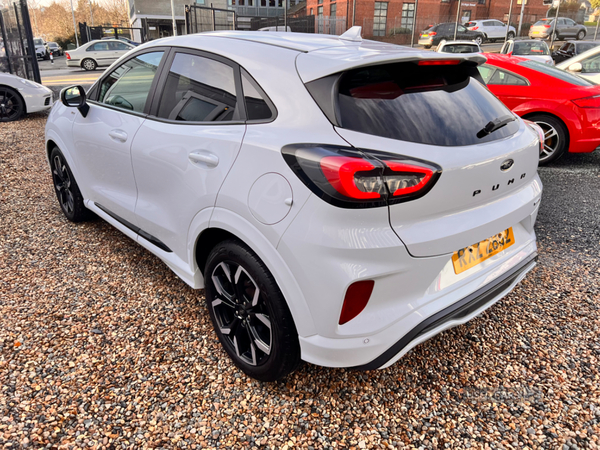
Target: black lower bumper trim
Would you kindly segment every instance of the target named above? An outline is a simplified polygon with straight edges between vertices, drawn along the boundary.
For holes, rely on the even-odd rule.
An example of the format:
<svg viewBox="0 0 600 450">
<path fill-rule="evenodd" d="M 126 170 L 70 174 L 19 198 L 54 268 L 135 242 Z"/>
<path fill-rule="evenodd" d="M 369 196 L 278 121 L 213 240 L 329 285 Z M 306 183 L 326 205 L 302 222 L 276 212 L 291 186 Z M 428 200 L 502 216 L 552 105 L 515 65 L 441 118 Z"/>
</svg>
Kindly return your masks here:
<svg viewBox="0 0 600 450">
<path fill-rule="evenodd" d="M 413 341 L 419 337 L 449 321 L 459 319 L 467 316 L 473 312 L 479 309 L 486 304 L 492 302 L 499 294 L 510 286 L 521 274 L 527 270 L 531 264 L 537 257 L 537 253 L 533 253 L 526 259 L 487 285 L 483 287 L 461 300 L 426 319 L 415 327 L 381 355 L 369 363 L 359 366 L 352 367 L 353 370 L 371 370 L 378 369 L 399 353 Z"/>
</svg>

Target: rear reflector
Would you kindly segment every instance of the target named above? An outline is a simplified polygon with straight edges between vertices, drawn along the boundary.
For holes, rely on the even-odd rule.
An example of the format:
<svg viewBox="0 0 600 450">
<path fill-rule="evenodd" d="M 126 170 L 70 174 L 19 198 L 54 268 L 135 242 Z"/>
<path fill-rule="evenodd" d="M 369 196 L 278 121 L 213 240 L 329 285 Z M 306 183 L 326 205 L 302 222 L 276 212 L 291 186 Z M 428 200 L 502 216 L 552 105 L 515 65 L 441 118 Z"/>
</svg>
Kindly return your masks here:
<svg viewBox="0 0 600 450">
<path fill-rule="evenodd" d="M 425 66 L 457 65 L 462 61 L 458 59 L 453 59 L 451 60 L 422 60 L 418 62 L 418 65 Z"/>
<path fill-rule="evenodd" d="M 342 325 L 348 322 L 360 314 L 366 306 L 369 300 L 373 290 L 375 281 L 371 280 L 364 280 L 353 283 L 349 286 L 346 292 L 339 321 L 339 324 Z"/>
</svg>

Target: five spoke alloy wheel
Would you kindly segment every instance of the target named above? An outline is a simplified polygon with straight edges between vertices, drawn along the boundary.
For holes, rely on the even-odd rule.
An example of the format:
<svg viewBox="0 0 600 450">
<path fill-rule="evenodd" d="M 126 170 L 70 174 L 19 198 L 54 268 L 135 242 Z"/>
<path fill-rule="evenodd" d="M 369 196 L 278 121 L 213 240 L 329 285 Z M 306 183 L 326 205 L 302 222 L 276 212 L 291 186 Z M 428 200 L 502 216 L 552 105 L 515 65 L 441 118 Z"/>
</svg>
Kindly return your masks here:
<svg viewBox="0 0 600 450">
<path fill-rule="evenodd" d="M 17 92 L 13 89 L 5 86 L 0 86 L 0 122 L 7 122 L 19 119 L 25 112 L 24 102 Z"/>
<path fill-rule="evenodd" d="M 301 362 L 298 335 L 292 316 L 285 300 L 270 271 L 253 251 L 237 239 L 223 241 L 216 245 L 209 254 L 204 271 L 205 281 L 205 298 L 213 326 L 222 345 L 235 364 L 248 375 L 261 381 L 275 381 L 284 377 L 296 369 Z"/>
</svg>

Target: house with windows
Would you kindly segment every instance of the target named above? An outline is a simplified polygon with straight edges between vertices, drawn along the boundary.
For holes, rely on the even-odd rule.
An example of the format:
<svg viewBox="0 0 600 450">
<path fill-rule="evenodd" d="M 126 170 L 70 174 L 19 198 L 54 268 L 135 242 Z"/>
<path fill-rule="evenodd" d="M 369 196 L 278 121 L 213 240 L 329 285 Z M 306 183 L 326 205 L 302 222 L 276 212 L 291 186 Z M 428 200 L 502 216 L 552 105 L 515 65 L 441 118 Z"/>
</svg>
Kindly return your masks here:
<svg viewBox="0 0 600 450">
<path fill-rule="evenodd" d="M 417 0 L 390 0 L 386 1 L 368 0 L 307 0 L 307 15 L 326 16 L 346 16 L 347 28 L 356 25 L 363 27 L 363 37 L 373 37 L 388 38 L 403 35 L 408 36 L 409 43 L 411 31 L 417 33 L 437 23 L 456 21 L 457 11 L 459 4 L 458 0 Z M 459 21 L 463 23 L 472 20 L 489 18 L 507 22 L 511 0 L 462 0 L 460 4 Z M 549 6 L 542 0 L 513 0 L 511 23 L 514 25 L 518 22 L 521 10 L 523 8 L 523 22 L 528 28 L 530 24 L 546 16 Z"/>
</svg>

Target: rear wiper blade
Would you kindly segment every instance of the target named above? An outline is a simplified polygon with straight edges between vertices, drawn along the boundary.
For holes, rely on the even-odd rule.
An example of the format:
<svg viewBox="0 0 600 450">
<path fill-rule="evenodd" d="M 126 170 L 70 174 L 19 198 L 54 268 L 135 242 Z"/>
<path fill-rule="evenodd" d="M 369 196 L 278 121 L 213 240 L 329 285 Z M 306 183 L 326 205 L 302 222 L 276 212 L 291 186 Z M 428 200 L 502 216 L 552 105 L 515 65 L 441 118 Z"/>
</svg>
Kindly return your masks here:
<svg viewBox="0 0 600 450">
<path fill-rule="evenodd" d="M 482 138 L 501 128 L 516 119 L 514 115 L 507 115 L 500 117 L 489 122 L 477 133 L 477 137 L 481 139 Z"/>
</svg>

